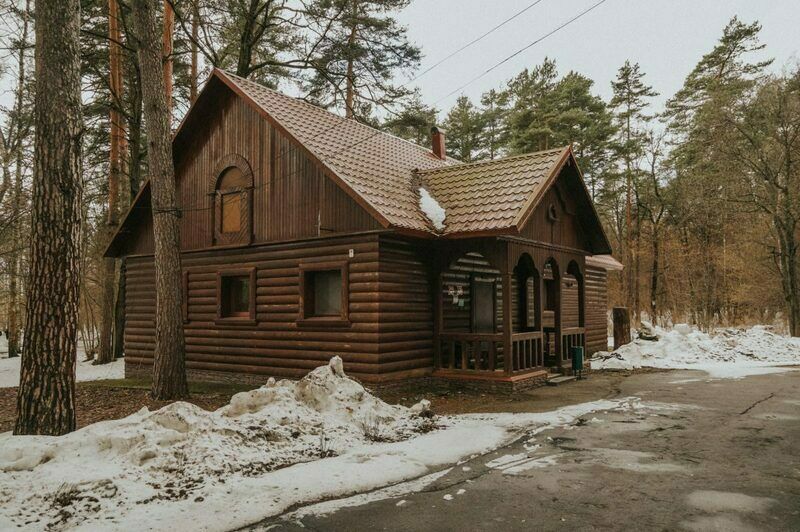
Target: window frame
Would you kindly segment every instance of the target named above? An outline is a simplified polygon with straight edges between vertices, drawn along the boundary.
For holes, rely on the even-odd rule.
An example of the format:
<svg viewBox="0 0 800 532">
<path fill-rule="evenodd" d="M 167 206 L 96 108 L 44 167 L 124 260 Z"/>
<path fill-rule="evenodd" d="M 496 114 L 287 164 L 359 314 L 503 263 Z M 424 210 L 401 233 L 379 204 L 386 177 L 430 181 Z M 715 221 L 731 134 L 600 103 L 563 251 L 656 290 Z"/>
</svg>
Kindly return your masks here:
<svg viewBox="0 0 800 532">
<path fill-rule="evenodd" d="M 300 263 L 299 268 L 299 308 L 297 324 L 305 326 L 313 325 L 330 326 L 347 326 L 351 324 L 349 317 L 349 261 L 327 261 L 319 262 Z M 314 308 L 308 304 L 308 290 L 313 290 L 313 284 L 308 283 L 308 276 L 315 272 L 339 270 L 341 277 L 341 303 L 339 315 L 319 316 L 312 314 Z"/>
<path fill-rule="evenodd" d="M 215 323 L 219 325 L 253 325 L 257 324 L 256 306 L 257 278 L 255 266 L 249 268 L 229 269 L 217 271 L 216 295 L 217 303 L 216 316 Z M 246 316 L 223 316 L 223 279 L 231 277 L 248 277 L 249 281 L 249 292 L 248 311 Z"/>
<path fill-rule="evenodd" d="M 251 244 L 253 240 L 254 208 L 253 194 L 254 186 L 254 174 L 247 160 L 239 154 L 231 153 L 218 160 L 210 179 L 208 191 L 212 205 L 210 245 L 216 247 L 238 247 Z M 233 194 L 239 194 L 239 212 L 240 216 L 239 231 L 233 232 L 223 232 L 222 207 L 224 197 Z M 240 180 L 243 185 L 224 189 L 219 188 L 223 177 L 231 168 L 237 168 L 241 173 Z"/>
</svg>

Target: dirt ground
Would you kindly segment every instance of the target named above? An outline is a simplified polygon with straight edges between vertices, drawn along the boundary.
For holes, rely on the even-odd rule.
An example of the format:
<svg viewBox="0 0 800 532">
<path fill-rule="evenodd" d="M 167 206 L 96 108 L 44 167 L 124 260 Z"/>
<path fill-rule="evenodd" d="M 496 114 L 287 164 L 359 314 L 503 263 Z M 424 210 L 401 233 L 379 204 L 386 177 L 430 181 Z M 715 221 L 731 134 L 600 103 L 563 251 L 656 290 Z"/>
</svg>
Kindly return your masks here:
<svg viewBox="0 0 800 532">
<path fill-rule="evenodd" d="M 524 435 L 509 446 L 454 466 L 423 488 L 396 486 L 386 491 L 336 502 L 337 511 L 323 505 L 305 507 L 254 526 L 250 530 L 291 531 L 309 530 L 457 531 L 522 530 L 603 530 L 800 531 L 800 371 L 730 380 L 707 381 L 700 372 L 675 371 L 633 374 L 593 374 L 588 380 L 558 387 L 535 390 L 520 399 L 505 398 L 445 397 L 433 402 L 441 409 L 478 408 L 505 411 L 530 411 L 601 398 L 639 397 L 644 406 L 633 410 L 600 412 L 588 415 L 568 427 Z"/>
<path fill-rule="evenodd" d="M 615 395 L 621 382 L 634 372 L 597 372 L 577 386 L 543 387 L 512 395 L 499 395 L 471 392 L 431 393 L 429 389 L 417 386 L 407 386 L 403 388 L 379 393 L 380 397 L 389 403 L 409 406 L 424 398 L 431 400 L 434 411 L 440 414 L 456 414 L 470 412 L 534 412 L 551 410 L 565 404 L 588 401 Z M 77 423 L 79 428 L 98 421 L 121 418 L 131 414 L 146 406 L 152 410 L 165 406 L 168 402 L 151 400 L 148 395 L 149 385 L 147 381 L 121 380 L 82 382 L 76 384 Z M 245 385 L 206 384 L 194 383 L 191 387 L 190 402 L 208 410 L 214 410 L 228 403 L 232 394 L 253 388 Z M 17 388 L 0 388 L 0 432 L 13 430 Z M 638 374 L 652 370 L 637 370 Z"/>
<path fill-rule="evenodd" d="M 76 384 L 76 411 L 78 428 L 103 420 L 121 418 L 134 413 L 145 406 L 151 409 L 158 409 L 170 402 L 152 400 L 148 395 L 149 387 L 147 382 L 115 380 L 107 381 L 81 382 Z M 240 386 L 204 384 L 192 384 L 190 388 L 191 396 L 188 401 L 207 410 L 214 410 L 228 403 L 232 395 L 252 387 Z M 13 429 L 16 406 L 17 388 L 0 388 L 0 433 Z"/>
</svg>

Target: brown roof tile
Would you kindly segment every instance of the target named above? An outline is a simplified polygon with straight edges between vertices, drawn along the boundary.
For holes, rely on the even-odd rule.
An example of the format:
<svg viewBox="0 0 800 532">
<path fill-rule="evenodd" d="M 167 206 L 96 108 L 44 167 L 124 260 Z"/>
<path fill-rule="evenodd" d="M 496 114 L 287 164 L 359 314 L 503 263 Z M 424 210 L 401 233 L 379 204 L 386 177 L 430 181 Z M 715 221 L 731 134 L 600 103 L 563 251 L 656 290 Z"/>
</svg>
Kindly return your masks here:
<svg viewBox="0 0 800 532">
<path fill-rule="evenodd" d="M 518 217 L 531 199 L 537 196 L 540 190 L 568 152 L 568 146 L 555 149 L 488 161 L 457 165 L 418 172 L 421 182 L 440 203 L 447 213 L 445 234 L 506 229 L 515 226 Z"/>
<path fill-rule="evenodd" d="M 214 74 L 272 118 L 320 161 L 378 217 L 390 226 L 434 233 L 435 228 L 420 207 L 419 185 L 423 185 L 446 211 L 444 235 L 480 231 L 496 231 L 514 227 L 519 216 L 569 151 L 568 147 L 494 160 L 463 164 L 454 159 L 440 160 L 429 149 L 378 130 L 351 119 L 346 119 L 314 105 L 220 70 L 215 70 Z"/>
</svg>

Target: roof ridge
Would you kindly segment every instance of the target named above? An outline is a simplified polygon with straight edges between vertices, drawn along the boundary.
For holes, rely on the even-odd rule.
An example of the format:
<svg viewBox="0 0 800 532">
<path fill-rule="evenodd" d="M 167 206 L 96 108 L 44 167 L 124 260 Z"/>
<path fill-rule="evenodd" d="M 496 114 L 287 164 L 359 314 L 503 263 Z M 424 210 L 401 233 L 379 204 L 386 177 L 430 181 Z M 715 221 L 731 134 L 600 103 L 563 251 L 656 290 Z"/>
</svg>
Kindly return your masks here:
<svg viewBox="0 0 800 532">
<path fill-rule="evenodd" d="M 463 162 L 445 167 L 426 169 L 417 169 L 414 173 L 421 174 L 428 174 L 445 171 L 461 169 L 467 167 L 473 167 L 526 158 L 529 158 L 547 153 L 562 153 L 571 146 L 569 144 L 558 148 L 537 151 L 503 157 L 495 159 L 482 160 L 469 162 Z"/>
<path fill-rule="evenodd" d="M 225 76 L 256 85 L 263 89 L 276 94 L 282 97 L 291 99 L 313 109 L 317 112 L 327 113 L 343 122 L 356 124 L 369 129 L 378 133 L 406 143 L 428 154 L 432 154 L 432 151 L 428 148 L 410 140 L 398 136 L 352 118 L 344 117 L 320 106 L 312 103 L 302 98 L 290 96 L 278 90 L 237 75 L 229 72 L 223 69 L 217 68 L 216 70 L 222 72 Z M 448 160 L 463 164 L 459 160 L 449 157 Z"/>
</svg>

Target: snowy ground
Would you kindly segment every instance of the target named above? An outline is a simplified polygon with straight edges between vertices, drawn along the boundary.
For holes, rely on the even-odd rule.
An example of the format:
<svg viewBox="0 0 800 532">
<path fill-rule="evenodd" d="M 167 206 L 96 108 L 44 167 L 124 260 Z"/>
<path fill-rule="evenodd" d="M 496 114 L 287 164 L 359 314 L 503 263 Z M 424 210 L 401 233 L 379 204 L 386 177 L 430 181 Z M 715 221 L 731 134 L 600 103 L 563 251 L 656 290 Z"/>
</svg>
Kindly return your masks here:
<svg viewBox="0 0 800 532">
<path fill-rule="evenodd" d="M 124 359 L 119 359 L 112 363 L 103 365 L 95 366 L 89 361 L 84 361 L 85 355 L 82 349 L 79 345 L 78 352 L 78 359 L 76 371 L 76 377 L 78 381 L 87 381 L 109 379 L 116 379 L 124 377 Z M 11 358 L 7 358 L 7 340 L 4 335 L 0 340 L 0 388 L 15 387 L 19 385 L 20 363 L 20 357 Z"/>
<path fill-rule="evenodd" d="M 97 423 L 63 437 L 13 437 L 8 433 L 0 435 L 0 529 L 78 528 L 82 529 L 231 530 L 283 512 L 294 505 L 358 494 L 436 473 L 459 461 L 496 449 L 523 434 L 534 434 L 551 427 L 566 425 L 589 412 L 642 407 L 637 399 L 603 400 L 566 407 L 552 412 L 533 414 L 497 414 L 432 417 L 424 401 L 412 408 L 389 405 L 369 394 L 361 385 L 345 376 L 337 356 L 330 365 L 318 368 L 300 381 L 271 381 L 260 389 L 234 395 L 229 405 L 211 413 L 187 403 L 175 403 L 152 413 L 145 409 L 127 418 Z"/>
<path fill-rule="evenodd" d="M 728 378 L 740 378 L 745 376 L 790 371 L 786 366 L 800 365 L 800 338 L 793 338 L 776 334 L 767 326 L 756 326 L 746 329 L 726 328 L 708 334 L 684 324 L 679 324 L 670 329 L 645 326 L 649 333 L 659 337 L 655 341 L 639 338 L 613 352 L 602 352 L 595 354 L 591 361 L 592 369 L 631 369 L 645 367 L 672 369 L 694 369 L 706 372 L 711 379 Z"/>
</svg>

